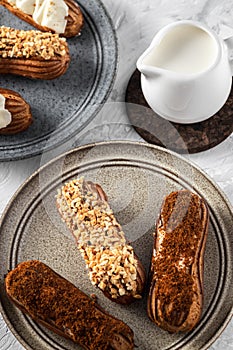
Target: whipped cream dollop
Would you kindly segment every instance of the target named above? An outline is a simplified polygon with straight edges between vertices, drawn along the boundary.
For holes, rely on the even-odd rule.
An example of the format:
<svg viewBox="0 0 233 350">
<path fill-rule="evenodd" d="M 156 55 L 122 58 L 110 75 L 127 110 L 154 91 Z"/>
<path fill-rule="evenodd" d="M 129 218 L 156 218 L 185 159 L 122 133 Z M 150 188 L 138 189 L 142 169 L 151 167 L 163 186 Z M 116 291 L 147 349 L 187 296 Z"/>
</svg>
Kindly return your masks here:
<svg viewBox="0 0 233 350">
<path fill-rule="evenodd" d="M 65 28 L 67 23 L 66 17 L 68 16 L 68 7 L 64 0 L 8 0 L 10 4 L 16 7 L 25 13 L 32 16 L 33 20 L 42 26 L 45 26 L 53 30 L 59 34 L 65 32 Z"/>
<path fill-rule="evenodd" d="M 12 119 L 11 113 L 6 109 L 5 108 L 5 98 L 1 93 L 0 95 L 0 129 L 5 127 L 11 123 Z"/>
</svg>

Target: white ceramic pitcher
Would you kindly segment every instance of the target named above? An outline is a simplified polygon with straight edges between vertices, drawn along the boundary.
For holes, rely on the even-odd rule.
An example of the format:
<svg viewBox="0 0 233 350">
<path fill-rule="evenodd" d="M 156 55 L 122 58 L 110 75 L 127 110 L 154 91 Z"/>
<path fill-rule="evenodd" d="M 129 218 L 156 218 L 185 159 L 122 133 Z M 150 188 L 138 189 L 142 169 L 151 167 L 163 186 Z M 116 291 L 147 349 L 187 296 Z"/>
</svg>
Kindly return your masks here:
<svg viewBox="0 0 233 350">
<path fill-rule="evenodd" d="M 231 67 L 228 56 L 228 46 L 231 41 L 225 41 L 218 36 L 204 24 L 195 21 L 187 20 L 172 23 L 163 28 L 157 33 L 148 49 L 140 56 L 137 62 L 137 67 L 141 73 L 141 85 L 144 96 L 151 108 L 158 114 L 164 118 L 174 122 L 183 123 L 191 123 L 203 121 L 216 113 L 225 103 L 229 95 L 232 83 L 232 74 Z"/>
</svg>

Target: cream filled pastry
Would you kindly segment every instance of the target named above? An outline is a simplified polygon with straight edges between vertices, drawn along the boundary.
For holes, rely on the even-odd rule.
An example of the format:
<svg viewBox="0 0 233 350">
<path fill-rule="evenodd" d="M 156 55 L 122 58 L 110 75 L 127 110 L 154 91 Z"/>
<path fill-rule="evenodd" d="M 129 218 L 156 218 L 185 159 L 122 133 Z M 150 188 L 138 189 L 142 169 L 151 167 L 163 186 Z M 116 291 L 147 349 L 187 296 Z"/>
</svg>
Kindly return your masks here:
<svg viewBox="0 0 233 350">
<path fill-rule="evenodd" d="M 0 129 L 4 128 L 11 123 L 12 118 L 11 114 L 5 107 L 5 98 L 1 93 L 0 96 Z"/>
<path fill-rule="evenodd" d="M 205 245 L 208 232 L 209 213 L 207 205 L 204 199 L 198 195 L 187 190 L 181 190 L 172 192 L 165 197 L 156 223 L 156 227 L 154 237 L 154 247 L 151 260 L 150 283 L 150 287 L 148 297 L 147 310 L 149 318 L 159 327 L 171 333 L 184 332 L 190 331 L 196 326 L 200 319 L 202 313 L 204 288 L 203 279 Z"/>
<path fill-rule="evenodd" d="M 33 20 L 42 26 L 50 28 L 59 34 L 65 32 L 67 22 L 68 10 L 68 6 L 64 0 L 8 0 L 9 3 L 27 14 L 32 16 Z"/>
<path fill-rule="evenodd" d="M 0 135 L 11 135 L 19 133 L 26 130 L 31 124 L 33 120 L 30 106 L 24 99 L 21 95 L 14 91 L 9 89 L 0 88 Z"/>
<path fill-rule="evenodd" d="M 0 4 L 9 10 L 10 12 L 39 30 L 43 32 L 50 32 L 58 34 L 67 38 L 79 35 L 83 26 L 84 22 L 84 18 L 81 10 L 76 1 L 77 0 L 0 0 Z"/>
</svg>

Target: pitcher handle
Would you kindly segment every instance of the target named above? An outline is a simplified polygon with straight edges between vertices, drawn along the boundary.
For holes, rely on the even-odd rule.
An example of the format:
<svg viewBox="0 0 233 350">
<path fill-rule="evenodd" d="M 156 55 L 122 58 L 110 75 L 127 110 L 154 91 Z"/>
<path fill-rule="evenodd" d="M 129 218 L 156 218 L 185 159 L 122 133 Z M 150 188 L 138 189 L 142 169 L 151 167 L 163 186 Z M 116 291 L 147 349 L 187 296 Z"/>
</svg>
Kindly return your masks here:
<svg viewBox="0 0 233 350">
<path fill-rule="evenodd" d="M 227 38 L 225 38 L 224 41 L 228 49 L 228 58 L 230 65 L 232 77 L 233 75 L 233 36 Z"/>
<path fill-rule="evenodd" d="M 220 32 L 219 34 L 222 39 L 226 45 L 228 50 L 228 57 L 231 69 L 231 73 L 233 76 L 233 28 L 228 26 L 229 25 L 221 24 L 220 27 Z"/>
</svg>

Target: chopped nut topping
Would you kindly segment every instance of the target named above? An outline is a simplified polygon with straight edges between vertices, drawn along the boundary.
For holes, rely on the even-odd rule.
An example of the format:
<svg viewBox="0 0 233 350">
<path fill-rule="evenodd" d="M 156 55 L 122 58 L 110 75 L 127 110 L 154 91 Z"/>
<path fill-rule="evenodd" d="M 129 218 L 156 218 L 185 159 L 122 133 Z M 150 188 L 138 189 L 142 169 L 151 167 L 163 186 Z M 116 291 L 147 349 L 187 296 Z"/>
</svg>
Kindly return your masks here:
<svg viewBox="0 0 233 350">
<path fill-rule="evenodd" d="M 82 177 L 65 184 L 56 196 L 59 209 L 64 220 L 73 233 L 77 241 L 78 247 L 84 259 L 89 272 L 90 279 L 93 285 L 97 285 L 101 289 L 110 293 L 113 299 L 125 295 L 132 295 L 136 298 L 140 297 L 137 290 L 137 259 L 135 258 L 133 249 L 126 241 L 124 234 L 120 225 L 117 221 L 107 201 L 102 199 L 93 184 L 86 182 Z"/>
<path fill-rule="evenodd" d="M 26 58 L 39 56 L 46 60 L 48 60 L 57 55 L 62 56 L 66 54 L 67 43 L 65 38 L 60 38 L 58 34 L 54 34 L 46 32 L 44 33 L 34 30 L 25 31 L 23 30 L 19 30 L 8 27 L 0 26 L 0 57 L 5 58 Z"/>
</svg>

